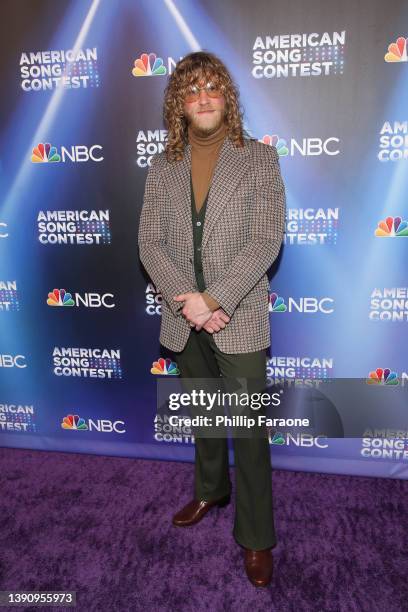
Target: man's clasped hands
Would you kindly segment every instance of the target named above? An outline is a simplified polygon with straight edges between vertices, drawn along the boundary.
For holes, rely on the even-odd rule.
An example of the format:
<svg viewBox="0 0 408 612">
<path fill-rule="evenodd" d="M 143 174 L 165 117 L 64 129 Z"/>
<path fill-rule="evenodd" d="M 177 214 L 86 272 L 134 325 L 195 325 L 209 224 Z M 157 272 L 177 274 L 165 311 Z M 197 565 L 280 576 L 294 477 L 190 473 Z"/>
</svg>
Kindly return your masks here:
<svg viewBox="0 0 408 612">
<path fill-rule="evenodd" d="M 185 302 L 184 306 L 180 312 L 190 324 L 190 326 L 199 331 L 203 328 L 210 333 L 217 332 L 224 328 L 230 320 L 230 318 L 221 307 L 212 312 L 208 307 L 200 292 L 190 292 L 183 294 L 179 294 L 172 299 L 178 302 Z"/>
</svg>

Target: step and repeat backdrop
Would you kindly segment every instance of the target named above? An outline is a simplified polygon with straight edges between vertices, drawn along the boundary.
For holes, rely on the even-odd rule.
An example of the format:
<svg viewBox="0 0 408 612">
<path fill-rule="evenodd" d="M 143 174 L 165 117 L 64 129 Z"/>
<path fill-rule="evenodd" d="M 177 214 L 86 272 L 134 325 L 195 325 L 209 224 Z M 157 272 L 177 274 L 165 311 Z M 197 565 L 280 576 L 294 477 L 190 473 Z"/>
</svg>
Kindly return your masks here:
<svg viewBox="0 0 408 612">
<path fill-rule="evenodd" d="M 1 59 L 2 67 L 0 185 L 0 446 L 193 461 L 195 442 L 188 427 L 175 427 L 155 414 L 157 380 L 178 376 L 176 356 L 160 346 L 161 296 L 139 262 L 137 242 L 138 226 L 147 171 L 153 155 L 165 149 L 167 134 L 162 118 L 163 90 L 178 60 L 193 50 L 211 50 L 225 62 L 239 88 L 247 132 L 278 151 L 287 194 L 286 232 L 281 253 L 270 274 L 270 318 L 272 345 L 265 365 L 269 384 L 279 381 L 289 389 L 301 383 L 316 390 L 322 380 L 345 379 L 371 382 L 372 407 L 351 398 L 338 412 L 337 435 L 326 430 L 324 417 L 316 435 L 270 430 L 272 464 L 278 468 L 408 478 L 408 417 L 393 407 L 393 393 L 408 384 L 407 340 L 408 316 L 407 260 L 408 252 L 408 4 L 403 0 L 387 4 L 380 0 L 238 1 L 197 0 L 35 0 L 4 0 L 1 4 Z M 347 416 L 364 413 L 365 427 L 360 437 L 345 437 Z"/>
</svg>

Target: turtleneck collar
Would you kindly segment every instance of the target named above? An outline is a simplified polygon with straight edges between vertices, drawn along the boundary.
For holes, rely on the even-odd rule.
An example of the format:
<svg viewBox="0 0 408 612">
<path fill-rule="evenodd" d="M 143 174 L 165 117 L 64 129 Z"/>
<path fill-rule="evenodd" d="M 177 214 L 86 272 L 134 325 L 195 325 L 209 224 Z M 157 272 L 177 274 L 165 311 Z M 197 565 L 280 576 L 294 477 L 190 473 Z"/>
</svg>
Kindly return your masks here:
<svg viewBox="0 0 408 612">
<path fill-rule="evenodd" d="M 219 144 L 223 141 L 226 136 L 227 131 L 225 123 L 222 123 L 216 131 L 212 134 L 208 136 L 199 136 L 193 132 L 190 124 L 188 127 L 188 140 L 194 149 L 210 148 Z"/>
</svg>

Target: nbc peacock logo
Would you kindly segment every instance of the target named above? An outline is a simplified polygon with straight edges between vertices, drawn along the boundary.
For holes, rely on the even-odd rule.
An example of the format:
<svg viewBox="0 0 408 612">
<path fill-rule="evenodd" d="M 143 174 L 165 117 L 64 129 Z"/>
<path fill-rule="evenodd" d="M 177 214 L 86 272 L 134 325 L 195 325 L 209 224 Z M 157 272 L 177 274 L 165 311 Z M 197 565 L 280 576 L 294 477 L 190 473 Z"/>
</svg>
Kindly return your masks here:
<svg viewBox="0 0 408 612">
<path fill-rule="evenodd" d="M 152 367 L 150 371 L 152 374 L 161 375 L 177 375 L 180 373 L 176 363 L 169 358 L 163 359 L 165 358 L 159 358 L 158 360 L 153 362 Z"/>
<path fill-rule="evenodd" d="M 280 157 L 282 156 L 286 156 L 289 154 L 289 150 L 287 146 L 287 141 L 275 134 L 273 135 L 264 135 L 261 140 L 264 144 L 271 145 L 275 146 Z"/>
<path fill-rule="evenodd" d="M 61 426 L 62 428 L 68 430 L 76 430 L 81 431 L 88 430 L 88 426 L 83 418 L 78 415 L 69 414 L 62 419 Z"/>
<path fill-rule="evenodd" d="M 368 377 L 366 380 L 366 384 L 377 385 L 381 385 L 394 386 L 399 384 L 398 376 L 396 372 L 392 371 L 388 368 L 378 368 L 375 370 L 370 372 Z"/>
<path fill-rule="evenodd" d="M 136 77 L 151 76 L 158 76 L 167 74 L 167 70 L 163 63 L 163 58 L 157 57 L 155 53 L 142 53 L 140 57 L 134 61 L 134 66 L 132 70 L 132 74 Z"/>
<path fill-rule="evenodd" d="M 76 304 L 72 298 L 72 294 L 68 292 L 64 289 L 54 289 L 53 291 L 48 293 L 47 304 L 50 306 L 73 306 Z"/>
<path fill-rule="evenodd" d="M 269 310 L 272 312 L 283 312 L 287 311 L 287 307 L 284 301 L 284 299 L 274 292 L 270 294 L 269 301 L 269 306 L 270 304 Z"/>
<path fill-rule="evenodd" d="M 273 436 L 273 437 L 271 440 L 271 444 L 278 445 L 283 445 L 285 444 L 285 440 L 283 436 L 280 432 L 277 431 Z"/>
<path fill-rule="evenodd" d="M 57 148 L 49 143 L 38 143 L 37 146 L 32 149 L 32 153 L 31 160 L 34 163 L 49 163 L 60 162 L 61 158 L 58 153 Z"/>
<path fill-rule="evenodd" d="M 398 62 L 408 62 L 407 50 L 408 42 L 408 38 L 403 37 L 399 37 L 395 42 L 391 43 L 388 47 L 388 52 L 385 54 L 384 59 L 387 62 L 393 63 Z"/>
<path fill-rule="evenodd" d="M 387 237 L 391 238 L 398 237 L 408 237 L 408 221 L 403 221 L 401 217 L 387 217 L 386 219 L 379 222 L 376 230 L 375 231 L 375 236 L 380 237 Z"/>
</svg>

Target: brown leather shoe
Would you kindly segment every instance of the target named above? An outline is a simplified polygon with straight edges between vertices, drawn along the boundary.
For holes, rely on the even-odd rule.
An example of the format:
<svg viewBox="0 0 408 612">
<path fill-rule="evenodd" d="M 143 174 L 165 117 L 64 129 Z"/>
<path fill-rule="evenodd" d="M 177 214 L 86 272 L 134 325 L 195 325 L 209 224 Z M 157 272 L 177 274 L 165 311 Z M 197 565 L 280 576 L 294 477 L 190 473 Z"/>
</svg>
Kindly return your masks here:
<svg viewBox="0 0 408 612">
<path fill-rule="evenodd" d="M 253 585 L 258 586 L 267 586 L 270 582 L 272 578 L 273 568 L 273 559 L 271 551 L 271 548 L 257 551 L 249 549 L 245 549 L 244 558 L 245 556 L 245 567 L 248 578 Z"/>
<path fill-rule="evenodd" d="M 177 513 L 173 516 L 172 523 L 177 526 L 189 526 L 198 523 L 213 506 L 224 507 L 230 502 L 230 494 L 214 501 L 193 500 L 189 503 Z"/>
</svg>

